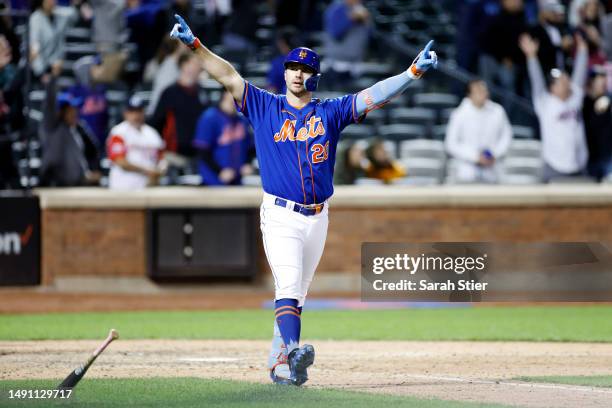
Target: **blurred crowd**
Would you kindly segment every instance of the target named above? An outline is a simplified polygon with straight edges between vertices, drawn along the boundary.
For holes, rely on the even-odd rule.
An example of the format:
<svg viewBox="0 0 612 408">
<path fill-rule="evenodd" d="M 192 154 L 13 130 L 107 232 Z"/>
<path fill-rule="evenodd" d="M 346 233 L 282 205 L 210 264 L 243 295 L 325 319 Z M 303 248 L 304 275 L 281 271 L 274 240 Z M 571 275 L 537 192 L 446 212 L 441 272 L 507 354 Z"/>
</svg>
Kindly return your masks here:
<svg viewBox="0 0 612 408">
<path fill-rule="evenodd" d="M 462 1 L 458 11 L 457 64 L 478 76 L 488 85 L 499 87 L 509 94 L 521 95 L 531 100 L 538 119 L 543 163 L 540 176 L 545 181 L 575 177 L 589 177 L 599 181 L 612 173 L 612 119 L 610 107 L 610 96 L 612 89 L 612 0 L 499 0 Z M 452 156 L 465 160 L 456 149 L 453 135 L 449 133 L 448 148 Z M 510 117 L 516 114 L 511 103 L 502 97 L 500 103 Z M 474 156 L 469 161 L 483 167 L 490 167 Z M 486 149 L 481 149 L 482 155 L 494 146 L 488 143 Z M 504 150 L 493 155 L 493 159 L 503 156 Z M 504 132 L 498 134 L 500 139 L 508 139 Z M 459 117 L 461 108 L 454 114 Z"/>
<path fill-rule="evenodd" d="M 230 61 L 255 85 L 280 93 L 285 92 L 283 57 L 297 45 L 311 46 L 323 55 L 322 90 L 346 93 L 366 88 L 377 78 L 366 76 L 368 56 L 385 49 L 371 40 L 379 18 L 376 1 L 348 0 L 34 0 L 0 0 L 0 188 L 101 185 L 128 191 L 153 185 L 198 184 L 214 186 L 258 183 L 253 134 L 247 121 L 236 110 L 232 97 L 209 79 L 192 53 L 168 35 L 176 13 L 184 16 L 203 43 Z M 410 127 L 394 127 L 392 123 L 428 119 L 426 109 L 400 107 L 401 101 L 390 104 L 388 125 L 379 121 L 381 113 L 372 111 L 362 133 L 339 144 L 335 180 L 340 184 L 508 183 L 527 183 L 570 178 L 604 180 L 612 173 L 612 112 L 610 103 L 612 67 L 612 1 L 594 0 L 467 0 L 455 2 L 456 64 L 479 77 L 468 82 L 462 101 L 450 94 L 451 108 L 435 138 L 408 134 Z M 493 102 L 489 88 L 500 87 L 508 94 L 530 99 L 539 121 L 539 139 L 517 140 L 514 106 L 503 97 Z M 370 72 L 385 77 L 407 67 L 383 71 L 370 66 Z"/>
</svg>

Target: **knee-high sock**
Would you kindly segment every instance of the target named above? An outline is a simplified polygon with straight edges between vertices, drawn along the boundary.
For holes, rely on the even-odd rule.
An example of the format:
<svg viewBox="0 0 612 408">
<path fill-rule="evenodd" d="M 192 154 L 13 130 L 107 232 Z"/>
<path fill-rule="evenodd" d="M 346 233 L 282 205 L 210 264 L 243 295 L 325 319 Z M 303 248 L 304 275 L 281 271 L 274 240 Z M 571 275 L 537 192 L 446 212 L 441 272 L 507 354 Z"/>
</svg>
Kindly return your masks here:
<svg viewBox="0 0 612 408">
<path fill-rule="evenodd" d="M 273 336 L 272 341 L 271 348 L 268 361 L 268 367 L 271 369 L 286 360 L 287 356 L 287 349 L 285 345 L 284 341 L 281 335 L 276 318 L 273 327 Z M 299 313 L 301 316 L 302 307 L 298 307 Z"/>
<path fill-rule="evenodd" d="M 275 302 L 275 318 L 282 337 L 287 349 L 287 353 L 289 353 L 294 349 L 299 347 L 301 324 L 300 311 L 297 306 L 299 302 L 295 299 L 280 299 Z"/>
<path fill-rule="evenodd" d="M 287 353 L 286 347 L 275 319 L 274 326 L 274 330 L 272 342 L 271 349 L 268 361 L 268 367 L 271 369 L 278 365 L 286 361 Z"/>
</svg>

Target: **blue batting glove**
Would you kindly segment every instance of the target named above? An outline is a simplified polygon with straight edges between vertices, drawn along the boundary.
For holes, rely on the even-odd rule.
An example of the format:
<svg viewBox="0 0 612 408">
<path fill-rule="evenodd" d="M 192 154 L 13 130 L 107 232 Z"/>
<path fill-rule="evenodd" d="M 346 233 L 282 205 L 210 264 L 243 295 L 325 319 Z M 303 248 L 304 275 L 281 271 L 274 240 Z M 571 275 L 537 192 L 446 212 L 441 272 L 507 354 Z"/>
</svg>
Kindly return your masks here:
<svg viewBox="0 0 612 408">
<path fill-rule="evenodd" d="M 431 47 L 434 45 L 434 40 L 431 40 L 415 59 L 412 64 L 409 70 L 416 78 L 420 78 L 426 71 L 432 67 L 437 68 L 438 63 L 438 59 L 435 51 L 431 51 Z"/>
<path fill-rule="evenodd" d="M 189 47 L 194 51 L 199 45 L 199 39 L 194 36 L 190 28 L 183 18 L 179 15 L 175 13 L 175 17 L 178 22 L 174 26 L 170 34 L 171 37 L 178 39 Z"/>
</svg>

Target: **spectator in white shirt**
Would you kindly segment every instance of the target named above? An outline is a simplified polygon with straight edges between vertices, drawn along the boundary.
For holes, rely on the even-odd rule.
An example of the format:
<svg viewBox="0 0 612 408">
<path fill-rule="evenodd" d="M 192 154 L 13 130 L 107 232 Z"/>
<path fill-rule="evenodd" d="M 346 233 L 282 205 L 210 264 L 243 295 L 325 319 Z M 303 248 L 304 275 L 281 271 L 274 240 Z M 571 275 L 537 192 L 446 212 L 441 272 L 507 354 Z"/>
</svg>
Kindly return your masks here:
<svg viewBox="0 0 612 408">
<path fill-rule="evenodd" d="M 113 162 L 109 177 L 109 188 L 119 190 L 134 190 L 157 184 L 159 178 L 164 171 L 165 163 L 161 158 L 165 145 L 159 133 L 153 128 L 145 123 L 144 102 L 139 96 L 132 96 L 128 101 L 124 114 L 124 121 L 113 127 L 107 140 L 107 151 L 109 159 Z"/>
<path fill-rule="evenodd" d="M 546 79 L 537 56 L 539 44 L 527 35 L 523 35 L 520 40 L 520 46 L 527 58 L 528 69 L 531 85 L 534 108 L 539 120 L 542 143 L 542 154 L 544 162 L 544 169 L 543 176 L 545 183 L 559 177 L 584 176 L 588 155 L 584 126 L 581 113 L 583 104 L 584 88 L 587 74 L 588 48 L 581 36 L 576 36 L 577 49 L 573 73 L 571 79 L 567 73 L 553 68 Z"/>
<path fill-rule="evenodd" d="M 467 94 L 459 106 L 451 115 L 447 129 L 445 142 L 447 151 L 457 162 L 456 170 L 457 174 L 453 175 L 455 180 L 460 183 L 494 183 L 498 181 L 499 171 L 498 160 L 507 152 L 512 136 L 512 129 L 505 111 L 502 106 L 490 100 L 488 88 L 484 80 L 473 80 L 467 84 Z"/>
</svg>

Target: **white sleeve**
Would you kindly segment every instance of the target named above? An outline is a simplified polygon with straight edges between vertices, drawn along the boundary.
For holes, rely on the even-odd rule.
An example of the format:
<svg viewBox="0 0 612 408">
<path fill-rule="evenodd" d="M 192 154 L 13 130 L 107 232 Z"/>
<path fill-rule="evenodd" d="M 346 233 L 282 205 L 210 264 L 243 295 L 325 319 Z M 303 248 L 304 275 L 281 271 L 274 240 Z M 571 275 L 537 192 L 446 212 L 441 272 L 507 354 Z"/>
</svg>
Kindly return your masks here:
<svg viewBox="0 0 612 408">
<path fill-rule="evenodd" d="M 460 113 L 456 109 L 451 115 L 447 128 L 445 142 L 447 152 L 453 157 L 475 163 L 478 161 L 480 154 L 478 147 L 462 141 L 463 137 L 461 129 L 462 128 L 461 124 L 462 120 Z"/>
<path fill-rule="evenodd" d="M 537 57 L 532 57 L 527 59 L 528 73 L 530 80 L 532 96 L 532 100 L 536 113 L 541 112 L 543 109 L 544 100 L 547 94 L 546 81 L 541 65 Z"/>
<path fill-rule="evenodd" d="M 499 137 L 495 144 L 492 148 L 492 152 L 493 156 L 497 159 L 504 156 L 507 152 L 511 142 L 512 138 L 512 128 L 509 120 L 504 109 L 500 105 L 499 110 L 499 117 L 500 121 L 499 126 Z"/>
</svg>

